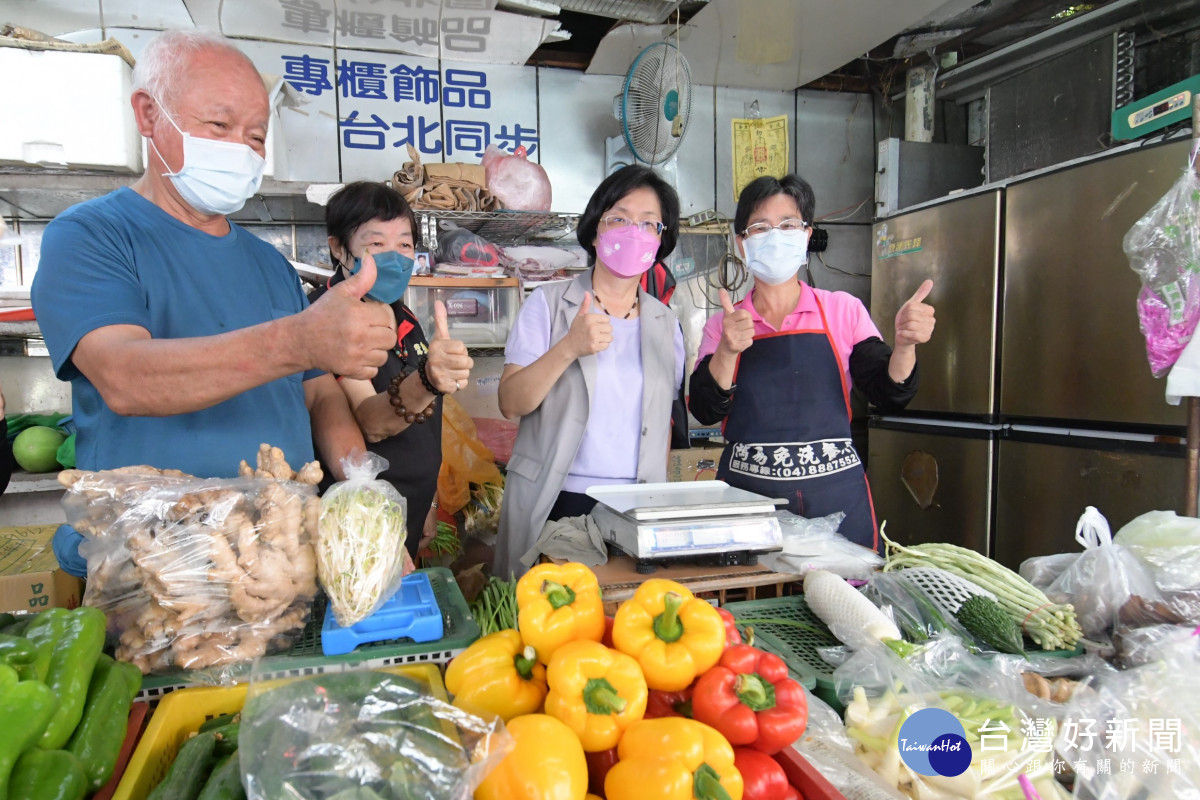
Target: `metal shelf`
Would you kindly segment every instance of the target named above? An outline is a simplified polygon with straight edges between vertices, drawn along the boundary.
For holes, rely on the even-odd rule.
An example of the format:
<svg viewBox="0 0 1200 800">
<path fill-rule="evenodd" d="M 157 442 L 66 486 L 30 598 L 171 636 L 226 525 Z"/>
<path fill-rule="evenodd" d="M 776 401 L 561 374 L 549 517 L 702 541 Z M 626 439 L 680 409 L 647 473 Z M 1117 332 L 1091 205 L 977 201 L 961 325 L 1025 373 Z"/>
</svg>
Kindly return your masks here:
<svg viewBox="0 0 1200 800">
<path fill-rule="evenodd" d="M 547 212 L 512 211 L 478 212 L 417 210 L 425 245 L 431 250 L 436 248 L 438 237 L 456 228 L 469 230 L 487 241 L 503 245 L 517 244 L 535 240 L 552 242 L 573 237 L 580 215 Z"/>
<path fill-rule="evenodd" d="M 0 169 L 0 215 L 32 220 L 49 220 L 73 205 L 106 194 L 133 183 L 139 175 L 96 172 L 10 168 Z M 259 191 L 240 211 L 230 217 L 233 221 L 266 223 L 275 222 L 324 223 L 324 208 L 307 200 L 305 194 L 310 183 L 304 182 L 278 181 L 265 177 Z"/>
<path fill-rule="evenodd" d="M 32 220 L 49 220 L 73 205 L 111 192 L 136 180 L 139 175 L 92 171 L 0 167 L 0 216 Z M 516 211 L 475 212 L 418 210 L 417 215 L 429 247 L 435 247 L 438 233 L 454 227 L 465 228 L 493 243 L 510 244 L 533 240 L 556 241 L 572 236 L 578 221 L 578 214 Z M 324 223 L 324 207 L 308 201 L 305 194 L 311 182 L 297 181 L 279 181 L 264 177 L 259 192 L 238 212 L 229 217 L 237 222 L 266 223 Z"/>
</svg>

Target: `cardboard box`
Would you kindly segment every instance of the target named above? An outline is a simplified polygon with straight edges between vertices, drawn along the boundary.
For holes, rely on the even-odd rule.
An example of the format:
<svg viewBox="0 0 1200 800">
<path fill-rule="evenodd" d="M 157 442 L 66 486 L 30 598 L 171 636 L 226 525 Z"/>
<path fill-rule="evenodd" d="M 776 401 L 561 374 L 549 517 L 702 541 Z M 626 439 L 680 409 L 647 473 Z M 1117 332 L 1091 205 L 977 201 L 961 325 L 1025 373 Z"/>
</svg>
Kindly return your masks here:
<svg viewBox="0 0 1200 800">
<path fill-rule="evenodd" d="M 110 169 L 128 172 L 142 171 L 141 142 L 130 101 L 133 70 L 118 55 L 51 51 L 4 47 L 0 49 L 0 74 L 14 77 L 6 83 L 5 113 L 0 114 L 0 163 L 23 165 Z"/>
<path fill-rule="evenodd" d="M 15 613 L 32 613 L 51 607 L 75 608 L 80 605 L 83 593 L 83 581 L 60 570 L 50 542 L 57 525 L 36 526 L 0 528 L 0 612 Z"/>
<path fill-rule="evenodd" d="M 719 446 L 674 450 L 670 452 L 667 481 L 682 481 L 711 480 L 716 478 L 716 470 L 724 447 Z"/>
</svg>

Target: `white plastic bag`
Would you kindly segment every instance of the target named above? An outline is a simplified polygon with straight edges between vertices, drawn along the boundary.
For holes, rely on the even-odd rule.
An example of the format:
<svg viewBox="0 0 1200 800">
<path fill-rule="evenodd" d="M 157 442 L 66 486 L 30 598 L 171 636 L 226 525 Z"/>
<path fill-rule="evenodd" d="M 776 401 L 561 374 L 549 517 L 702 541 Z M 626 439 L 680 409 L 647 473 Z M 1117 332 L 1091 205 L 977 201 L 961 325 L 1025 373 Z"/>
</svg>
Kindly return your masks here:
<svg viewBox="0 0 1200 800">
<path fill-rule="evenodd" d="M 1116 533 L 1114 541 L 1132 551 L 1135 555 L 1154 569 L 1154 577 L 1159 589 L 1165 592 L 1185 591 L 1200 585 L 1200 519 L 1178 515 L 1173 511 L 1151 511 L 1133 519 Z"/>
<path fill-rule="evenodd" d="M 376 454 L 356 451 L 342 461 L 346 480 L 333 485 L 322 497 L 317 542 L 318 577 L 329 598 L 329 604 L 339 625 L 349 627 L 371 615 L 399 589 L 404 562 L 407 510 L 407 502 L 389 482 L 375 478 L 389 466 L 387 460 Z"/>
<path fill-rule="evenodd" d="M 808 519 L 785 511 L 777 513 L 782 529 L 782 551 L 761 557 L 762 564 L 775 571 L 805 575 L 811 570 L 827 570 L 845 579 L 866 579 L 883 564 L 883 559 L 874 551 L 852 542 L 836 531 L 846 515 L 841 511 L 824 517 Z"/>
<path fill-rule="evenodd" d="M 503 205 L 506 210 L 547 211 L 551 209 L 552 196 L 551 185 L 545 169 L 535 162 L 528 161 L 524 147 L 520 147 L 512 154 L 508 154 L 493 145 L 489 145 L 482 158 L 488 189 Z"/>
<path fill-rule="evenodd" d="M 1074 605 L 1078 621 L 1085 635 L 1092 638 L 1100 637 L 1112 627 L 1122 606 L 1134 595 L 1145 598 L 1157 596 L 1153 576 L 1134 554 L 1119 544 L 1114 544 L 1108 522 L 1095 507 L 1088 506 L 1077 525 L 1076 539 L 1086 550 L 1044 590 L 1048 598 L 1055 603 L 1070 603 Z"/>
<path fill-rule="evenodd" d="M 1123 247 L 1132 268 L 1141 278 L 1142 287 L 1137 300 L 1140 327 L 1146 339 L 1147 355 L 1154 377 L 1163 377 L 1175 362 L 1190 339 L 1200 318 L 1200 281 L 1195 280 L 1200 263 L 1200 180 L 1189 166 L 1172 187 L 1124 236 Z"/>
</svg>

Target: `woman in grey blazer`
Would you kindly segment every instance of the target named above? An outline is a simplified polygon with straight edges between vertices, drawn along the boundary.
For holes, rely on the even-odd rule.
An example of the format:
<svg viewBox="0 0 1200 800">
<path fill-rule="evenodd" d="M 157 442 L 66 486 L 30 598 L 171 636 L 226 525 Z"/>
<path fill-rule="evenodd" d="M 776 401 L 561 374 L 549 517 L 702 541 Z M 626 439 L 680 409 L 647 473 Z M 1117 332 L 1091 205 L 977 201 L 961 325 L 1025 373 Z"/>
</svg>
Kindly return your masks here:
<svg viewBox="0 0 1200 800">
<path fill-rule="evenodd" d="M 497 576 L 520 575 L 533 564 L 538 554 L 532 548 L 546 521 L 589 513 L 595 503 L 584 492 L 592 485 L 664 482 L 669 448 L 672 403 L 682 381 L 685 355 L 682 332 L 673 311 L 639 287 L 641 277 L 654 263 L 672 253 L 678 237 L 679 201 L 674 189 L 648 167 L 636 165 L 621 169 L 604 180 L 591 197 L 577 227 L 578 240 L 588 254 L 592 269 L 570 281 L 539 287 L 523 305 L 509 337 L 499 391 L 500 411 L 509 419 L 520 418 L 518 434 L 508 468 L 494 567 Z"/>
</svg>

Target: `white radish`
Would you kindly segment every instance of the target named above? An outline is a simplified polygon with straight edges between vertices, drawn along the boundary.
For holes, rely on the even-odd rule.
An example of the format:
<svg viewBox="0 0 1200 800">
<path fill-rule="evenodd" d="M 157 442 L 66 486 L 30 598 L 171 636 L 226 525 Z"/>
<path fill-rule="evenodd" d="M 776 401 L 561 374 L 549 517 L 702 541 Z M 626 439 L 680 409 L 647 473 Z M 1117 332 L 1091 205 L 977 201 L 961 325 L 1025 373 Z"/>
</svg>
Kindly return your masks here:
<svg viewBox="0 0 1200 800">
<path fill-rule="evenodd" d="M 833 631 L 835 624 L 850 631 L 861 630 L 877 639 L 900 639 L 901 635 L 894 622 L 862 594 L 837 575 L 825 570 L 811 570 L 806 574 L 803 590 L 805 599 L 810 609 Z"/>
</svg>

